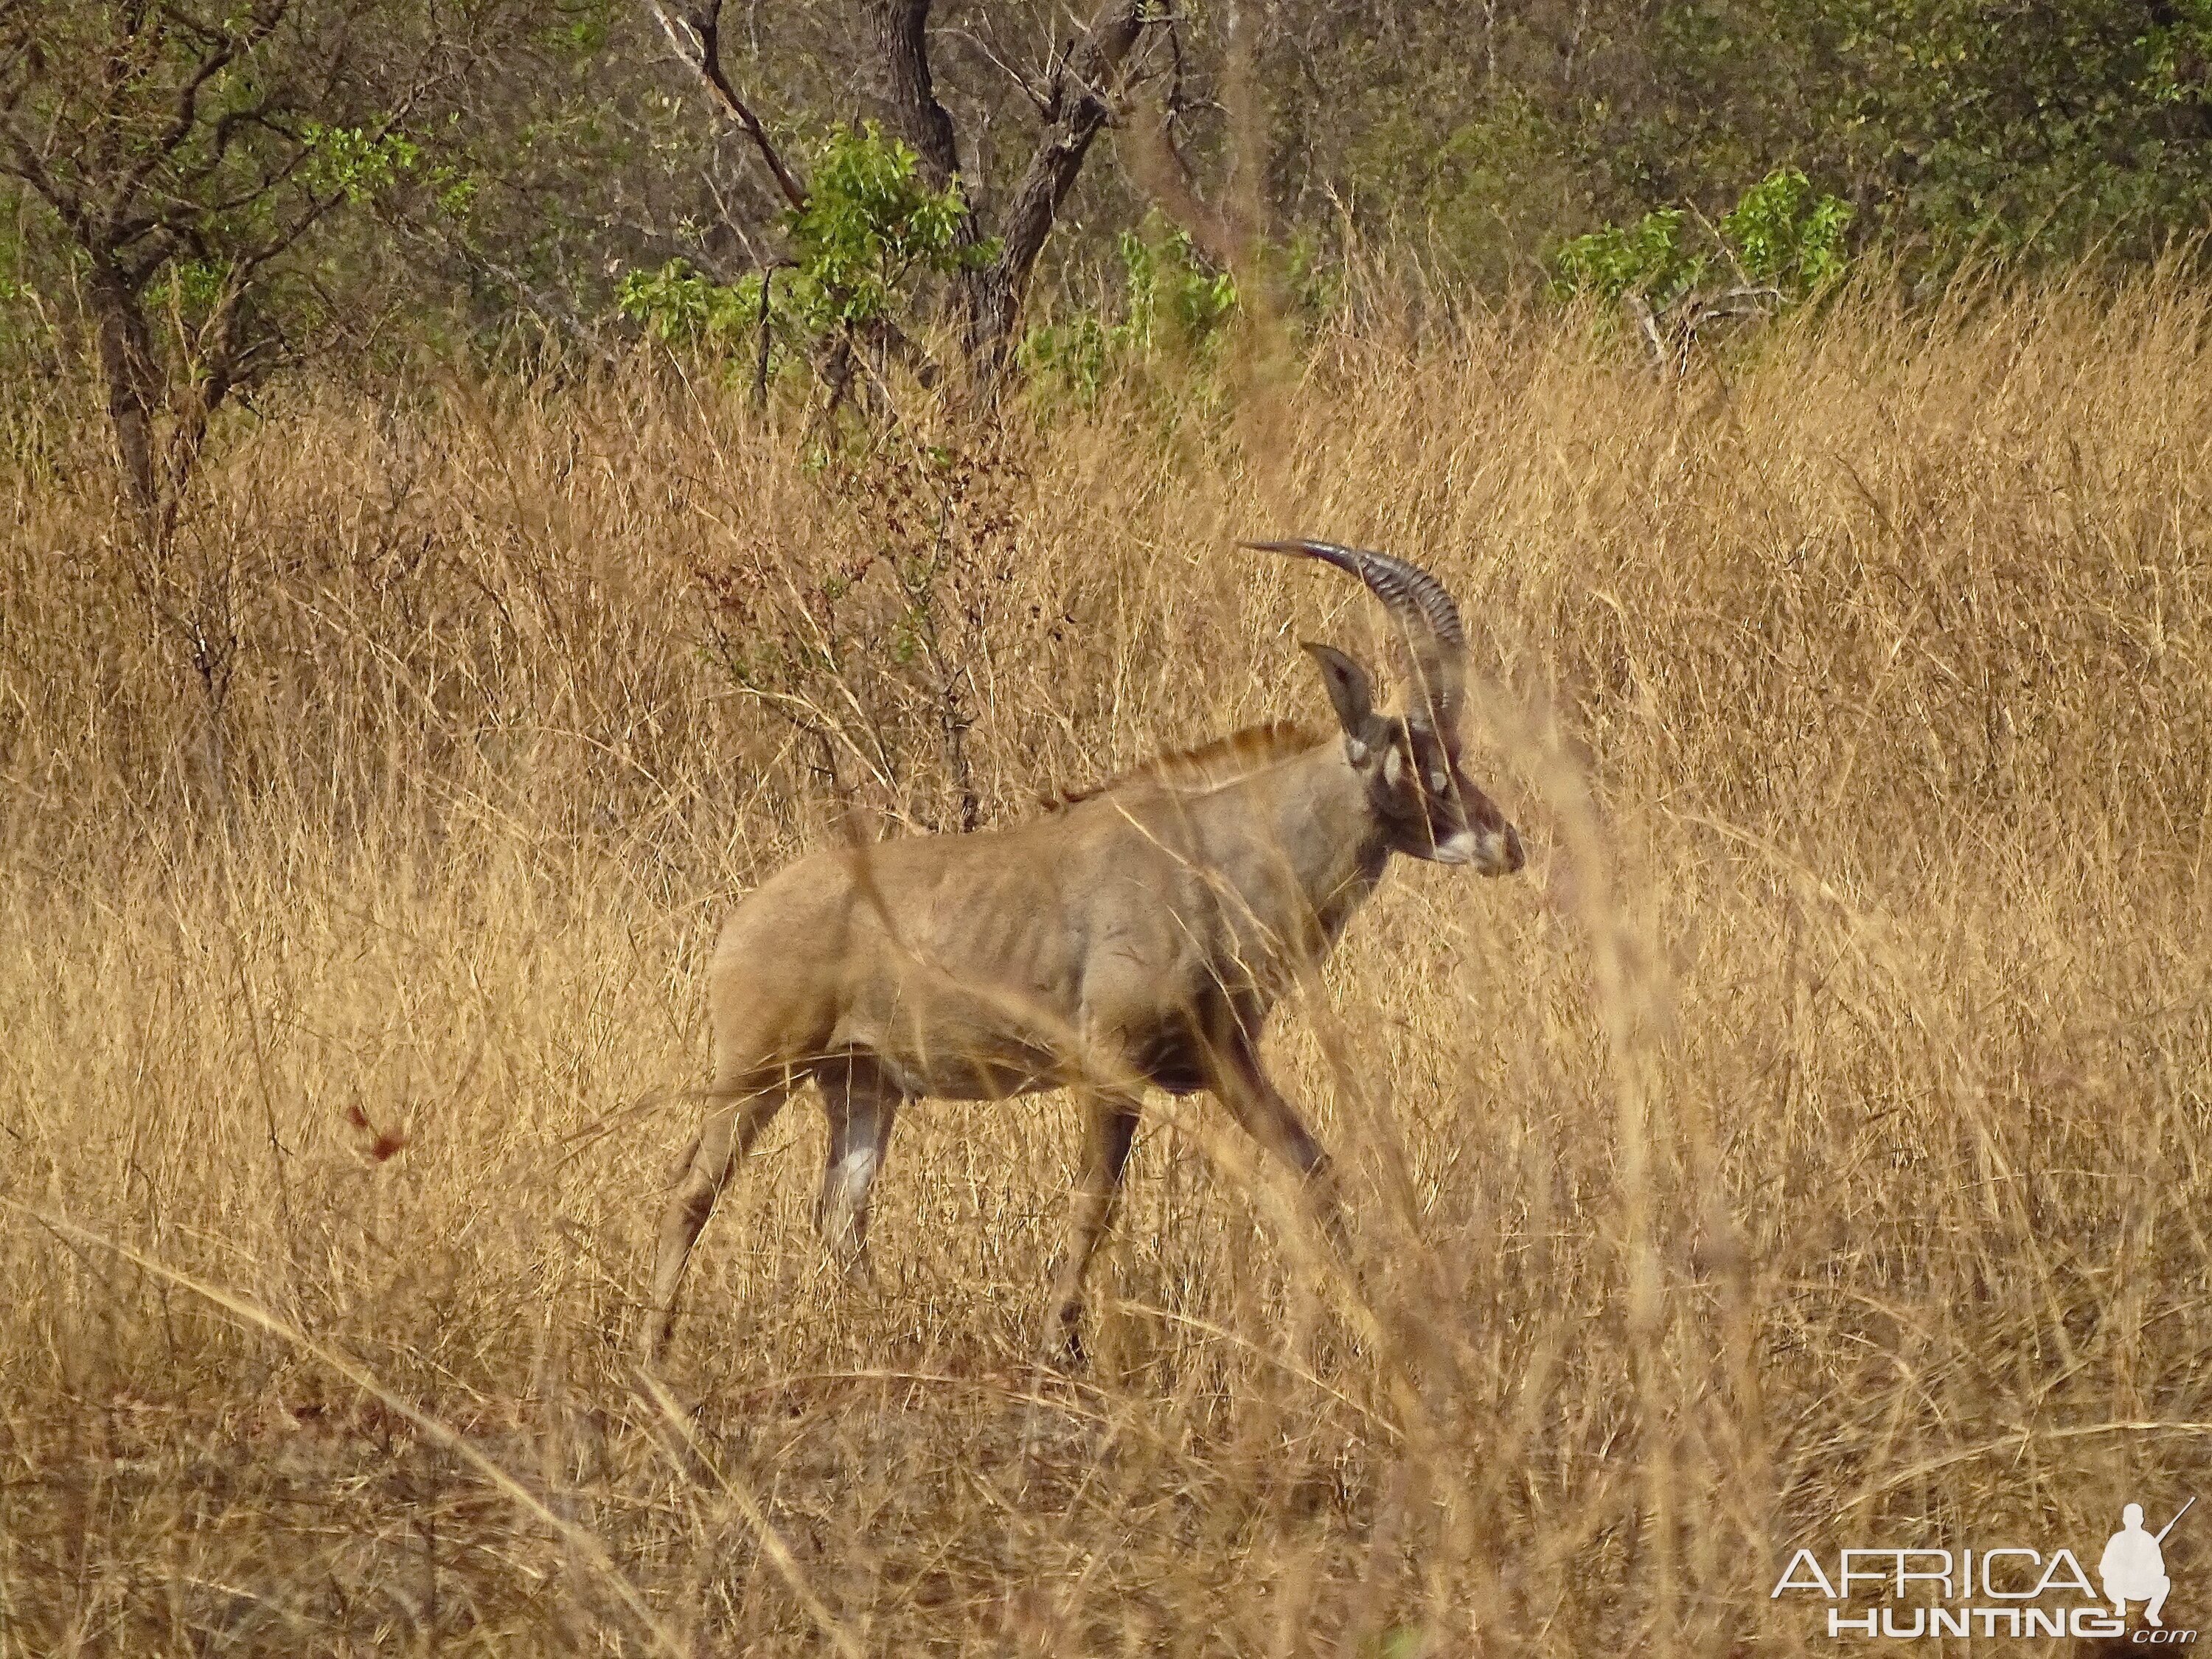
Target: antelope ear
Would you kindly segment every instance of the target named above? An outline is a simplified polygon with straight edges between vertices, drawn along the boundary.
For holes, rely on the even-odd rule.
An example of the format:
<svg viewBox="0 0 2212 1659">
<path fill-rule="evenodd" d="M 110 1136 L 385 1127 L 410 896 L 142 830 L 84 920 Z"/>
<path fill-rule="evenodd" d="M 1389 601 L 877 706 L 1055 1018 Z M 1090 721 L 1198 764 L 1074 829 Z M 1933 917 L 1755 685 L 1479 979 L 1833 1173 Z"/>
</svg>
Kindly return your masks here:
<svg viewBox="0 0 2212 1659">
<path fill-rule="evenodd" d="M 1372 680 L 1365 670 L 1352 659 L 1328 645 L 1306 641 L 1302 647 L 1312 657 L 1322 676 L 1332 705 L 1347 740 L 1349 756 L 1354 764 L 1361 763 L 1375 744 Z"/>
</svg>

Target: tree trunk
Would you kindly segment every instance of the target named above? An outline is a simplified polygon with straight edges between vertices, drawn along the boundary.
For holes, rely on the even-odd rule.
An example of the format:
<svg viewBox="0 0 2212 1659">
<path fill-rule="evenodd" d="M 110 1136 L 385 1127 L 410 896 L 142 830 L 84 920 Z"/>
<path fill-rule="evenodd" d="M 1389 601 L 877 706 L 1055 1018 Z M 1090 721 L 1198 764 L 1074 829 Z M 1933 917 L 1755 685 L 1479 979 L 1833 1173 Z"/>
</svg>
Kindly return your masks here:
<svg viewBox="0 0 2212 1659">
<path fill-rule="evenodd" d="M 1000 257 L 969 279 L 966 353 L 978 392 L 988 398 L 1003 373 L 1030 276 L 1065 200 L 1077 180 L 1089 149 L 1114 112 L 1109 100 L 1121 86 L 1129 58 L 1147 25 L 1147 0 L 1107 0 L 1068 56 L 1053 85 L 1048 125 L 1011 196 L 1001 225 Z"/>
<path fill-rule="evenodd" d="M 155 451 L 155 360 L 141 296 L 120 275 L 111 270 L 95 270 L 88 293 L 108 408 L 125 495 L 143 531 L 151 533 L 158 527 L 161 515 Z"/>
<path fill-rule="evenodd" d="M 877 19 L 886 75 L 888 100 L 898 126 L 922 159 L 931 186 L 940 191 L 961 177 L 955 131 L 950 115 L 935 98 L 925 30 L 933 0 L 879 0 Z"/>
<path fill-rule="evenodd" d="M 1046 127 L 1008 202 L 1000 225 L 1000 246 L 997 258 L 969 273 L 963 285 L 966 354 L 974 392 L 983 401 L 992 397 L 1006 364 L 1031 273 L 1096 136 L 1109 120 L 1131 55 L 1147 25 L 1151 0 L 1105 0 L 1054 74 L 1045 102 Z M 988 217 L 979 189 L 962 177 L 952 119 L 935 96 L 926 30 L 933 0 L 877 0 L 874 15 L 884 66 L 884 91 L 895 128 L 917 151 L 933 188 L 961 183 L 969 207 L 959 232 L 963 246 L 974 246 L 985 238 Z"/>
</svg>

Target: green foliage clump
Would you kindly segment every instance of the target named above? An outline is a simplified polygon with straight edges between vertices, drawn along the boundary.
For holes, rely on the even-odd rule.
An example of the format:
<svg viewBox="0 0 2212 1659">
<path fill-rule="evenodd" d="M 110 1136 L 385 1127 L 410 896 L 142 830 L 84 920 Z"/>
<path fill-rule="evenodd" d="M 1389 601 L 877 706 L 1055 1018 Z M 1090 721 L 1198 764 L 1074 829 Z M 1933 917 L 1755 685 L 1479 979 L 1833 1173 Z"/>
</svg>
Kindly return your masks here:
<svg viewBox="0 0 2212 1659">
<path fill-rule="evenodd" d="M 1611 303 L 1633 292 L 1659 307 L 1700 283 L 1708 266 L 1707 256 L 1686 251 L 1682 240 L 1683 209 L 1655 210 L 1628 227 L 1609 225 L 1565 243 L 1553 258 L 1553 291 L 1564 299 L 1591 295 Z"/>
<path fill-rule="evenodd" d="M 957 179 L 943 191 L 932 190 L 920 176 L 917 153 L 869 121 L 858 133 L 841 124 L 831 130 L 817 160 L 805 204 L 785 216 L 799 281 L 789 295 L 817 334 L 836 325 L 857 326 L 889 318 L 902 306 L 911 283 L 924 274 L 948 276 L 988 264 L 997 251 L 991 243 L 962 241 L 968 213 Z"/>
<path fill-rule="evenodd" d="M 1103 390 L 1127 340 L 1120 325 L 1106 324 L 1095 312 L 1083 312 L 1065 322 L 1036 325 L 1029 330 L 1017 351 L 1017 362 L 1027 374 L 1046 377 L 1071 392 L 1080 403 L 1092 403 Z"/>
<path fill-rule="evenodd" d="M 1812 198 L 1812 187 L 1802 171 L 1784 167 L 1745 191 L 1735 208 L 1721 220 L 1720 229 L 1740 270 L 1753 283 L 1773 286 L 1791 299 L 1800 299 L 1829 286 L 1844 274 L 1847 260 L 1845 236 L 1855 214 L 1849 204 L 1830 194 Z"/>
<path fill-rule="evenodd" d="M 720 354 L 736 349 L 757 321 L 763 273 L 749 273 L 734 283 L 720 283 L 696 270 L 686 259 L 674 258 L 653 270 L 633 270 L 623 274 L 615 295 L 621 312 L 663 343 Z"/>
<path fill-rule="evenodd" d="M 1116 370 L 1172 348 L 1201 362 L 1214 355 L 1240 302 L 1234 276 L 1209 267 L 1185 231 L 1162 233 L 1156 217 L 1146 225 L 1150 235 L 1124 230 L 1116 240 L 1122 270 L 1118 321 L 1108 322 L 1097 312 L 1085 312 L 1066 322 L 1041 325 L 1030 331 L 1018 351 L 1018 360 L 1029 371 L 1049 376 L 1084 402 L 1094 400 Z"/>
<path fill-rule="evenodd" d="M 678 258 L 650 270 L 630 270 L 619 282 L 615 297 L 621 312 L 659 341 L 729 358 L 757 347 L 764 303 L 771 334 L 805 342 L 861 332 L 905 314 L 923 277 L 951 276 L 986 264 L 997 253 L 994 243 L 966 238 L 967 210 L 957 182 L 940 191 L 921 179 L 918 154 L 870 122 L 856 131 L 842 125 L 831 130 L 817 155 L 805 202 L 783 216 L 792 263 L 772 270 L 747 272 L 732 283 L 718 282 Z"/>
<path fill-rule="evenodd" d="M 1430 26 L 1452 33 L 1401 63 L 1364 59 L 1357 82 L 1358 113 L 1322 143 L 1343 146 L 1341 170 L 1331 181 L 1356 207 L 1364 236 L 1421 248 L 1424 265 L 1450 284 L 1472 283 L 1492 290 L 1516 283 L 1526 269 L 1524 246 L 1563 228 L 1563 216 L 1589 189 L 1572 122 L 1546 108 L 1533 89 L 1486 77 L 1454 59 L 1474 33 L 1459 19 L 1436 15 Z"/>
<path fill-rule="evenodd" d="M 1126 319 L 1122 325 L 1127 343 L 1145 353 L 1168 339 L 1200 352 L 1212 349 L 1238 303 L 1235 280 L 1229 272 L 1207 270 L 1187 233 L 1177 230 L 1156 241 L 1125 230 L 1118 237 L 1118 251 L 1125 270 Z"/>
<path fill-rule="evenodd" d="M 335 125 L 310 120 L 301 129 L 307 177 L 317 194 L 341 193 L 349 204 L 358 206 L 391 190 L 404 175 L 413 173 L 421 159 L 421 148 L 396 127 L 374 132 L 363 126 Z"/>
<path fill-rule="evenodd" d="M 183 318 L 197 320 L 210 315 L 222 301 L 234 276 L 232 265 L 210 259 L 179 258 L 169 263 L 150 291 L 165 312 L 173 310 Z"/>
<path fill-rule="evenodd" d="M 33 342 L 43 343 L 51 333 L 50 321 L 39 286 L 27 276 L 28 253 L 20 235 L 0 228 L 0 361 L 22 362 Z"/>
<path fill-rule="evenodd" d="M 1838 280 L 1847 267 L 1846 234 L 1854 216 L 1850 205 L 1833 195 L 1815 193 L 1802 171 L 1783 167 L 1748 189 L 1716 228 L 1699 217 L 1692 231 L 1686 210 L 1669 207 L 1648 213 L 1630 226 L 1607 226 L 1564 243 L 1553 255 L 1552 291 L 1560 299 L 1594 297 L 1611 304 L 1632 295 L 1659 313 L 1705 292 L 1717 273 L 1733 287 L 1759 290 L 1779 304 L 1796 303 L 1812 296 Z"/>
</svg>

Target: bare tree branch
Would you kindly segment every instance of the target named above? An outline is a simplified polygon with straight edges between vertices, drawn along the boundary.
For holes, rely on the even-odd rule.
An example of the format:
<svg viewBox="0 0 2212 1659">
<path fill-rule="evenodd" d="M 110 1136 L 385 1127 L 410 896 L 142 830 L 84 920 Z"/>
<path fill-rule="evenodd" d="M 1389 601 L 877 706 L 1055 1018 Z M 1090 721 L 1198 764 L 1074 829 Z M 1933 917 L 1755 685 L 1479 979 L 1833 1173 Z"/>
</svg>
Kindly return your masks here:
<svg viewBox="0 0 2212 1659">
<path fill-rule="evenodd" d="M 174 108 L 167 128 L 153 140 L 137 166 L 122 177 L 111 195 L 107 216 L 113 222 L 153 172 L 163 163 L 200 124 L 199 100 L 207 85 L 239 56 L 239 42 L 226 37 L 210 50 L 177 90 Z"/>
<path fill-rule="evenodd" d="M 1157 123 L 1132 122 L 1116 145 L 1139 187 L 1170 220 L 1183 229 L 1206 258 L 1222 268 L 1237 265 L 1247 240 L 1228 216 L 1206 200 L 1200 191 L 1194 171 L 1174 139 L 1171 112 L 1164 110 Z"/>
<path fill-rule="evenodd" d="M 963 28 L 945 32 L 968 41 L 984 59 L 1007 76 L 1030 101 L 1042 118 L 1051 118 L 1052 112 L 1044 88 L 1049 86 L 1058 54 L 1055 46 L 1052 64 L 1048 64 L 1043 87 L 1001 57 L 990 41 L 973 30 Z"/>
<path fill-rule="evenodd" d="M 804 184 L 785 161 L 757 114 L 737 93 L 720 64 L 720 23 L 723 0 L 713 0 L 702 17 L 679 23 L 665 0 L 644 0 L 680 60 L 700 76 L 727 118 L 736 123 L 753 142 L 786 199 L 794 210 L 804 210 L 809 195 Z"/>
<path fill-rule="evenodd" d="M 1107 0 L 1066 52 L 1055 47 L 1044 85 L 1021 84 L 1046 123 L 997 227 L 1001 239 L 996 258 L 967 278 L 968 352 L 982 388 L 995 380 L 1034 265 L 1097 132 L 1111 118 L 1137 44 L 1156 18 L 1152 0 Z M 922 158 L 935 188 L 962 183 L 970 203 L 962 236 L 969 246 L 981 243 L 991 216 L 976 187 L 962 178 L 953 121 L 936 97 L 927 44 L 932 0 L 876 0 L 874 10 L 884 64 L 887 96 L 896 123 Z"/>
<path fill-rule="evenodd" d="M 963 248 L 980 250 L 995 228 L 998 244 L 988 258 L 971 260 L 958 282 L 965 313 L 965 350 L 976 388 L 988 396 L 1002 368 L 1033 269 L 1098 132 L 1113 118 L 1136 66 L 1136 49 L 1149 30 L 1169 21 L 1159 0 L 1102 0 L 1089 22 L 1065 48 L 1054 43 L 1044 82 L 1023 88 L 1044 118 L 1031 153 L 996 224 L 979 181 L 963 177 L 956 125 L 937 95 L 929 52 L 933 0 L 870 0 L 890 123 L 914 149 L 933 189 L 960 188 L 967 208 L 957 232 Z M 720 62 L 720 30 L 726 0 L 708 0 L 699 15 L 682 15 L 683 0 L 642 0 L 678 59 L 700 79 L 727 118 L 748 135 L 790 206 L 803 210 L 810 198 L 807 186 L 781 155 L 758 116 L 734 88 Z M 866 341 L 882 355 L 905 361 L 928 383 L 936 369 L 909 338 L 887 320 L 871 325 Z"/>
<path fill-rule="evenodd" d="M 88 240 L 91 228 L 80 198 L 54 177 L 28 139 L 10 123 L 4 131 L 9 145 L 4 158 L 0 158 L 0 167 L 29 185 L 64 221 L 81 240 Z"/>
<path fill-rule="evenodd" d="M 446 239 L 459 257 L 504 283 L 558 335 L 587 352 L 602 365 L 613 363 L 614 356 L 599 331 L 579 314 L 565 297 L 556 291 L 534 283 L 514 268 L 449 235 Z"/>
</svg>

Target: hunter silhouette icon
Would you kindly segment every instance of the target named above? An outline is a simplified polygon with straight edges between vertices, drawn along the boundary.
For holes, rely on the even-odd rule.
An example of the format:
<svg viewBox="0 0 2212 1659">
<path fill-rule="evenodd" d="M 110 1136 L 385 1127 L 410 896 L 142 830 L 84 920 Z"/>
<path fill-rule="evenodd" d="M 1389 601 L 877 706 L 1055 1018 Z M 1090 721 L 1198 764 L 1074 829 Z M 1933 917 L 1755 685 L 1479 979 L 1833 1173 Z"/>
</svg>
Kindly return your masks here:
<svg viewBox="0 0 2212 1659">
<path fill-rule="evenodd" d="M 2162 1627 L 2160 1612 L 2172 1586 L 2163 1562 L 2161 1543 L 2195 1500 L 2193 1497 L 2155 1536 L 2143 1530 L 2143 1511 L 2140 1504 L 2127 1504 L 2123 1513 L 2123 1529 L 2111 1536 L 2100 1559 L 2100 1572 L 2106 1595 L 2118 1616 L 2124 1620 L 2129 1601 L 2145 1602 L 2144 1618 L 2151 1626 Z"/>
</svg>

